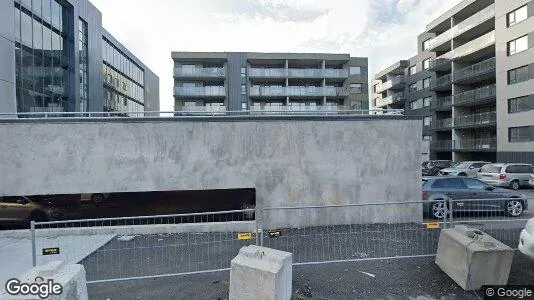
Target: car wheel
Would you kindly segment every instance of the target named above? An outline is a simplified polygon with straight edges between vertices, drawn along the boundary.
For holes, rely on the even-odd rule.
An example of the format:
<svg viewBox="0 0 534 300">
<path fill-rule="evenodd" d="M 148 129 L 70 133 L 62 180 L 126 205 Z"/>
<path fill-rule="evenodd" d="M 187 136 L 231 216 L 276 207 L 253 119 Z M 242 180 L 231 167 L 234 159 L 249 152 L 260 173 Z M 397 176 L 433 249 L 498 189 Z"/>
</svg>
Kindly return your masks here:
<svg viewBox="0 0 534 300">
<path fill-rule="evenodd" d="M 446 203 L 444 202 L 435 202 L 431 205 L 429 214 L 432 218 L 437 219 L 442 219 L 445 217 L 446 207 Z"/>
<path fill-rule="evenodd" d="M 519 190 L 520 186 L 519 181 L 515 180 L 513 180 L 510 184 L 510 188 L 514 190 Z"/>
<path fill-rule="evenodd" d="M 91 197 L 92 202 L 96 204 L 100 204 L 104 202 L 104 195 L 102 194 L 93 194 Z"/>
<path fill-rule="evenodd" d="M 519 199 L 515 199 L 506 202 L 505 211 L 506 214 L 511 217 L 518 217 L 522 215 L 524 209 L 523 202 L 523 201 Z"/>
</svg>

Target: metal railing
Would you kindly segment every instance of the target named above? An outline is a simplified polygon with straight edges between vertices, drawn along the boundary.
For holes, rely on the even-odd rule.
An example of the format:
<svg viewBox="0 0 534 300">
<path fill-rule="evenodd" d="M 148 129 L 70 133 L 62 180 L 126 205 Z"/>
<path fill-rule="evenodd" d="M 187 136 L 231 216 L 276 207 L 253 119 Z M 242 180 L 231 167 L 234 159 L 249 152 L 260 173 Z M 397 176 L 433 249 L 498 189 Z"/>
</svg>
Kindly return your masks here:
<svg viewBox="0 0 534 300">
<path fill-rule="evenodd" d="M 448 97 L 444 97 L 436 98 L 436 100 L 431 102 L 431 109 L 439 109 L 448 108 L 452 106 L 452 96 L 446 96 Z"/>
<path fill-rule="evenodd" d="M 436 150 L 449 150 L 453 149 L 453 141 L 451 140 L 440 140 L 438 141 L 431 141 L 430 146 L 431 149 Z"/>
<path fill-rule="evenodd" d="M 438 76 L 432 85 L 433 90 L 434 89 L 447 86 L 452 84 L 452 74 L 449 74 L 439 77 Z"/>
<path fill-rule="evenodd" d="M 453 144 L 454 145 L 453 149 L 456 150 L 495 150 L 497 147 L 497 139 L 495 138 L 485 138 L 483 139 L 467 139 L 455 140 Z"/>
<path fill-rule="evenodd" d="M 323 69 L 317 68 L 304 69 L 292 68 L 284 69 L 286 68 L 248 68 L 248 76 L 251 77 L 279 78 L 349 78 L 349 69 L 339 69 L 327 68 Z"/>
<path fill-rule="evenodd" d="M 223 67 L 208 67 L 202 68 L 198 67 L 196 68 L 175 68 L 174 71 L 174 77 L 211 77 L 216 78 L 225 77 L 225 68 Z"/>
<path fill-rule="evenodd" d="M 483 61 L 475 64 L 462 69 L 454 73 L 454 82 L 456 82 L 477 76 L 483 74 L 490 72 L 495 70 L 496 64 L 495 57 Z"/>
<path fill-rule="evenodd" d="M 496 97 L 496 86 L 494 85 L 490 85 L 461 93 L 453 95 L 454 99 L 454 105 L 469 103 Z"/>
<path fill-rule="evenodd" d="M 453 122 L 452 118 L 445 118 L 447 119 L 443 119 L 435 120 L 432 124 L 432 128 L 435 129 L 445 129 L 452 128 L 453 126 Z"/>
<path fill-rule="evenodd" d="M 309 86 L 303 87 L 296 86 L 280 87 L 274 87 L 251 87 L 249 91 L 251 96 L 263 97 L 276 96 L 342 96 L 349 96 L 349 89 L 344 87 L 313 87 Z"/>
<path fill-rule="evenodd" d="M 462 126 L 470 126 L 483 125 L 492 124 L 496 123 L 496 112 L 486 112 L 488 113 L 483 113 L 463 116 L 459 116 L 454 118 L 454 125 L 455 127 Z"/>
<path fill-rule="evenodd" d="M 201 87 L 174 87 L 174 96 L 199 96 L 203 97 L 216 96 L 221 97 L 226 95 L 225 86 L 205 86 Z"/>
<path fill-rule="evenodd" d="M 405 92 L 400 92 L 381 99 L 377 99 L 376 103 L 377 107 L 384 107 L 391 104 L 398 102 L 402 102 L 405 101 L 406 97 Z"/>
<path fill-rule="evenodd" d="M 434 69 L 439 67 L 448 63 L 449 63 L 450 65 L 451 61 L 450 59 L 442 58 L 431 59 L 429 69 Z"/>
<path fill-rule="evenodd" d="M 47 118 L 51 119 L 64 118 L 89 119 L 106 119 L 110 118 L 114 119 L 145 118 L 165 118 L 180 117 L 223 116 L 227 117 L 246 116 L 255 116 L 259 113 L 255 110 L 225 111 L 219 110 L 211 111 L 200 106 L 196 106 L 185 110 L 173 111 L 143 111 L 121 112 L 56 112 L 52 111 L 46 112 L 15 112 L 11 113 L 5 112 L 0 112 L 0 120 L 11 119 L 40 119 Z M 404 115 L 404 109 L 354 109 L 350 107 L 342 106 L 331 106 L 325 105 L 324 109 L 310 110 L 303 110 L 301 106 L 293 108 L 289 106 L 275 106 L 271 108 L 266 108 L 270 115 L 285 115 L 320 116 L 326 114 L 330 116 L 341 115 L 368 115 L 381 114 Z"/>
</svg>

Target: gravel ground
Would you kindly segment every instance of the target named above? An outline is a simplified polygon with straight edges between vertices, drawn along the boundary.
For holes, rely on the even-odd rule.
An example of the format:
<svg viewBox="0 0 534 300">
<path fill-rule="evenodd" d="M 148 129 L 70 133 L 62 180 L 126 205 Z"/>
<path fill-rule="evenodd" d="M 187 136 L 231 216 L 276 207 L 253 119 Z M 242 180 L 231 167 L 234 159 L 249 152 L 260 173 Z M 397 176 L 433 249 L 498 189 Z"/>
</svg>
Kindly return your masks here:
<svg viewBox="0 0 534 300">
<path fill-rule="evenodd" d="M 433 257 L 426 258 L 408 258 L 385 260 L 366 261 L 297 266 L 293 267 L 293 285 L 294 299 L 443 299 L 483 299 L 481 292 L 465 292 L 436 266 Z M 109 283 L 88 284 L 90 299 L 228 299 L 229 272 L 214 273 Z M 531 284 L 534 280 L 534 262 L 517 252 L 515 256 L 510 275 L 509 284 Z"/>
</svg>

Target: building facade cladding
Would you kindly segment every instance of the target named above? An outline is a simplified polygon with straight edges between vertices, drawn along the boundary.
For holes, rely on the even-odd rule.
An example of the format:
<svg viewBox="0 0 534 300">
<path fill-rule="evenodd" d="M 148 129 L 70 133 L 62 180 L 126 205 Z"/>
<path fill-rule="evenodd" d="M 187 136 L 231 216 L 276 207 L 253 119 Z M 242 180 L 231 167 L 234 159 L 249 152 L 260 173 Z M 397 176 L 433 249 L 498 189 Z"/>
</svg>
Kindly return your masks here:
<svg viewBox="0 0 534 300">
<path fill-rule="evenodd" d="M 105 111 L 103 64 L 105 64 L 102 51 L 104 40 L 109 34 L 102 27 L 102 15 L 88 0 L 7 0 L 0 2 L 0 57 L 4 63 L 0 67 L 0 93 L 3 97 L 0 101 L 0 112 L 14 112 Z M 150 72 L 144 65 L 113 38 L 109 37 L 119 49 L 142 68 L 145 73 Z M 148 91 L 144 88 L 144 99 L 159 103 L 159 95 Z M 160 88 L 153 88 L 158 94 Z"/>
<path fill-rule="evenodd" d="M 342 54 L 286 53 L 252 53 L 234 52 L 228 53 L 172 52 L 174 64 L 174 88 L 175 110 L 207 110 L 211 111 L 230 110 L 310 110 L 347 108 L 358 109 L 368 109 L 367 58 L 357 58 Z"/>
</svg>

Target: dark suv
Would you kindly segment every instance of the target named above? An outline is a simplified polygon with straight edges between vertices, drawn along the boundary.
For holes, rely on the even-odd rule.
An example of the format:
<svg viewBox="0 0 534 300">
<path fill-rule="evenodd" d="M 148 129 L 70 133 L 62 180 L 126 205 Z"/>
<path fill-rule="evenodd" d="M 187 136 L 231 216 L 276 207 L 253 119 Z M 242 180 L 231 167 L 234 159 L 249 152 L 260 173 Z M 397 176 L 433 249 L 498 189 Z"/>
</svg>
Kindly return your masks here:
<svg viewBox="0 0 534 300">
<path fill-rule="evenodd" d="M 423 162 L 422 167 L 422 175 L 425 176 L 436 176 L 440 170 L 451 167 L 453 163 L 452 161 L 448 160 L 430 160 L 432 161 L 427 161 Z"/>
<path fill-rule="evenodd" d="M 479 180 L 470 178 L 460 177 L 434 177 L 430 178 L 423 178 L 422 200 L 426 200 L 423 206 L 423 212 L 427 213 L 431 217 L 440 219 L 444 217 L 445 209 L 445 205 L 451 200 L 453 212 L 471 212 L 476 211 L 483 212 L 494 211 L 503 212 L 507 215 L 513 217 L 519 217 L 528 208 L 528 202 L 524 195 L 517 192 L 491 186 Z"/>
</svg>

